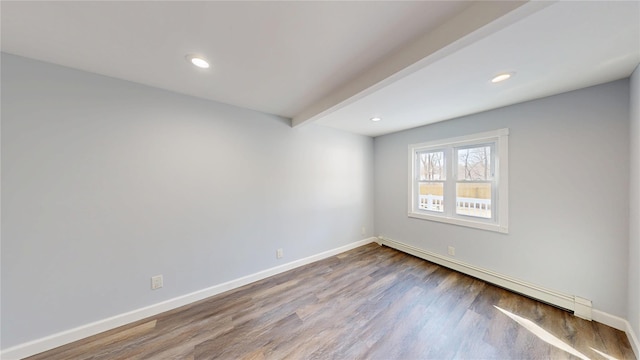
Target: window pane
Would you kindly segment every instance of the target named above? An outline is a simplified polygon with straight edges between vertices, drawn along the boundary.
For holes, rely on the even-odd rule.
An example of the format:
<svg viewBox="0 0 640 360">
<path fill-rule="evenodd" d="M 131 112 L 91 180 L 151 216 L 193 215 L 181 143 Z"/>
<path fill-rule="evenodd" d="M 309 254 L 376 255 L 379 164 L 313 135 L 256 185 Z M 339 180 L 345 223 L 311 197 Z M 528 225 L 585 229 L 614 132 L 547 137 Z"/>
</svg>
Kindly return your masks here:
<svg viewBox="0 0 640 360">
<path fill-rule="evenodd" d="M 493 176 L 491 156 L 491 146 L 483 146 L 468 148 L 456 148 L 456 155 L 458 163 L 458 169 L 457 180 L 475 181 L 480 180 L 492 180 Z"/>
<path fill-rule="evenodd" d="M 418 153 L 419 169 L 419 181 L 438 180 L 445 180 L 446 176 L 445 177 L 444 151 L 436 151 L 434 152 L 422 152 Z"/>
<path fill-rule="evenodd" d="M 465 182 L 456 184 L 456 214 L 492 219 L 492 204 L 491 202 L 492 196 L 491 192 L 492 188 L 490 183 L 479 183 Z"/>
<path fill-rule="evenodd" d="M 444 187 L 444 183 L 440 182 L 430 183 L 432 182 L 424 182 L 419 184 L 419 210 L 427 210 L 439 212 L 444 212 L 443 199 Z"/>
</svg>

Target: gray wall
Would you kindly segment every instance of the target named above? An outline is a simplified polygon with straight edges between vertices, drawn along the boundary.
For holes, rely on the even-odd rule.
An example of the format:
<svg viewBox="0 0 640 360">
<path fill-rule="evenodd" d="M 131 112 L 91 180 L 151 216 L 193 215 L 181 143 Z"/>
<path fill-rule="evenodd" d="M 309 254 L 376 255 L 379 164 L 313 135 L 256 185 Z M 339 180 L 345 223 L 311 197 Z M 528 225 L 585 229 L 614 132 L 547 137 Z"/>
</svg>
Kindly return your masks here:
<svg viewBox="0 0 640 360">
<path fill-rule="evenodd" d="M 629 80 L 622 80 L 593 87 L 375 138 L 375 221 L 377 233 L 388 238 L 447 256 L 447 245 L 455 246 L 458 260 L 554 290 L 591 299 L 595 309 L 626 318 L 627 300 L 629 205 Z M 408 144 L 416 143 L 492 130 L 510 128 L 509 145 L 509 235 L 407 217 Z"/>
<path fill-rule="evenodd" d="M 630 107 L 631 111 L 630 115 L 631 125 L 630 137 L 631 141 L 630 184 L 630 234 L 629 257 L 629 283 L 628 318 L 634 330 L 636 336 L 640 336 L 640 65 L 635 70 L 631 77 L 631 83 L 630 96 L 631 102 Z"/>
<path fill-rule="evenodd" d="M 155 303 L 354 242 L 373 235 L 373 139 L 311 125 L 293 130 L 285 120 L 277 117 L 9 55 L 2 54 L 2 299 L 2 348 L 8 347 Z M 165 288 L 151 292 L 150 276 L 164 274 Z M 284 248 L 285 259 L 275 259 L 276 248 Z"/>
<path fill-rule="evenodd" d="M 455 246 L 457 259 L 556 290 L 592 299 L 596 308 L 628 319 L 640 336 L 640 251 L 638 226 L 640 195 L 640 75 L 637 69 L 631 80 L 631 104 L 628 79 L 372 139 L 311 125 L 296 130 L 277 117 L 9 55 L 2 54 L 2 209 L 1 281 L 2 349 L 195 291 L 374 235 L 374 189 L 376 233 L 444 255 L 448 245 Z M 510 231 L 508 235 L 407 218 L 407 144 L 510 127 Z M 149 276 L 163 273 L 166 287 L 157 291 L 149 290 Z M 275 248 L 284 248 L 285 259 L 275 260 Z"/>
</svg>

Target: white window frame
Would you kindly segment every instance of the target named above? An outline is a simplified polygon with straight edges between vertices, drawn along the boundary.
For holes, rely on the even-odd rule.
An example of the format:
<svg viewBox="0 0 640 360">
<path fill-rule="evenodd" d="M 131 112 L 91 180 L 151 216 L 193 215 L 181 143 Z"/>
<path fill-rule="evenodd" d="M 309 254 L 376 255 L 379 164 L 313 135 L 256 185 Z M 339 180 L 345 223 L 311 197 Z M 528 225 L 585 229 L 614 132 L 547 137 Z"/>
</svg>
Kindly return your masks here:
<svg viewBox="0 0 640 360">
<path fill-rule="evenodd" d="M 408 213 L 409 217 L 504 233 L 508 233 L 508 140 L 509 128 L 498 130 L 416 144 L 409 145 L 409 170 Z M 486 144 L 493 146 L 494 185 L 492 189 L 492 219 L 485 219 L 478 217 L 456 214 L 456 201 L 455 188 L 457 181 L 457 166 L 454 162 L 456 148 Z M 444 213 L 419 209 L 419 176 L 418 153 L 433 150 L 445 150 L 445 164 Z"/>
</svg>

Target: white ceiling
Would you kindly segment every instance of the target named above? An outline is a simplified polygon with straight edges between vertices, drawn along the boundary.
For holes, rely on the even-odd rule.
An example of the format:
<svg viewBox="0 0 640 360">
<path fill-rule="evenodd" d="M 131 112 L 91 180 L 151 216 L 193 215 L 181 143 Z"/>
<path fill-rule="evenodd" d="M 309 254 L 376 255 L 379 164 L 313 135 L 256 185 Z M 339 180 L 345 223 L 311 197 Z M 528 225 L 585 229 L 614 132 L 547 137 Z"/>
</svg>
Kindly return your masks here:
<svg viewBox="0 0 640 360">
<path fill-rule="evenodd" d="M 628 77 L 640 61 L 640 2 L 562 2 L 557 4 L 545 3 L 542 8 L 507 26 L 496 26 L 498 30 L 483 38 L 464 46 L 459 46 L 447 56 L 428 63 L 402 78 L 392 82 L 376 91 L 367 91 L 358 100 L 339 106 L 319 119 L 317 123 L 357 133 L 375 136 L 449 119 Z M 515 72 L 513 79 L 493 85 L 489 80 L 500 72 Z M 373 124 L 369 119 L 375 116 L 384 120 Z"/>
<path fill-rule="evenodd" d="M 516 2 L 400 1 L 194 2 L 108 1 L 36 2 L 1 1 L 2 52 L 23 56 L 291 118 L 294 125 L 312 122 L 370 136 L 379 135 L 627 77 L 640 61 L 640 2 Z M 194 68 L 183 57 L 189 53 L 202 54 L 210 60 L 212 68 L 205 70 Z M 516 71 L 514 78 L 504 83 L 490 85 L 489 78 L 500 71 Z M 368 120 L 374 115 L 384 119 L 375 123 Z"/>
</svg>

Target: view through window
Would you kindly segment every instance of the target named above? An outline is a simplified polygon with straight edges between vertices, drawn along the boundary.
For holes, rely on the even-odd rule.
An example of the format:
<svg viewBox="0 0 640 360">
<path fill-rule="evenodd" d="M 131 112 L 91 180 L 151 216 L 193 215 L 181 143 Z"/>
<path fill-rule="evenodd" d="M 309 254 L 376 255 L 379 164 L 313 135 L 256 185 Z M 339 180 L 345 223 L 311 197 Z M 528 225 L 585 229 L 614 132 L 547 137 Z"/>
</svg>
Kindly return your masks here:
<svg viewBox="0 0 640 360">
<path fill-rule="evenodd" d="M 507 232 L 507 144 L 508 128 L 496 131 L 419 144 L 410 145 L 411 179 L 409 194 L 409 216 L 502 232 Z"/>
</svg>

